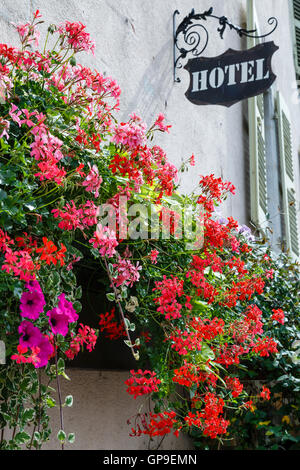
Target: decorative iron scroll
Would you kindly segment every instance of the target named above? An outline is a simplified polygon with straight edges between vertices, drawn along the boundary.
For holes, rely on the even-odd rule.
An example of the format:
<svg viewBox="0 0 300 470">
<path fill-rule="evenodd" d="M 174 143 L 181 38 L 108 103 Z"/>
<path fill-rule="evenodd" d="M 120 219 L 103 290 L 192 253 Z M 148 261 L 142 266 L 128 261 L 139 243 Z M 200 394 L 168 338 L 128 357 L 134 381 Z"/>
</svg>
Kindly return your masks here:
<svg viewBox="0 0 300 470">
<path fill-rule="evenodd" d="M 176 70 L 183 67 L 181 60 L 186 58 L 190 54 L 195 57 L 197 57 L 204 52 L 208 44 L 209 36 L 207 29 L 203 24 L 198 21 L 205 21 L 209 18 L 217 19 L 219 23 L 217 30 L 221 38 L 224 39 L 224 34 L 227 28 L 236 31 L 240 37 L 249 37 L 259 39 L 265 38 L 274 32 L 278 25 L 278 21 L 275 17 L 271 17 L 267 20 L 269 25 L 274 25 L 273 29 L 269 32 L 263 35 L 256 35 L 257 30 L 248 30 L 235 25 L 229 21 L 227 17 L 213 15 L 213 6 L 210 9 L 202 13 L 196 14 L 194 9 L 191 10 L 190 14 L 186 16 L 176 29 L 176 15 L 180 14 L 178 10 L 174 10 L 173 19 L 174 47 L 174 82 L 181 82 L 180 78 L 176 76 Z"/>
</svg>

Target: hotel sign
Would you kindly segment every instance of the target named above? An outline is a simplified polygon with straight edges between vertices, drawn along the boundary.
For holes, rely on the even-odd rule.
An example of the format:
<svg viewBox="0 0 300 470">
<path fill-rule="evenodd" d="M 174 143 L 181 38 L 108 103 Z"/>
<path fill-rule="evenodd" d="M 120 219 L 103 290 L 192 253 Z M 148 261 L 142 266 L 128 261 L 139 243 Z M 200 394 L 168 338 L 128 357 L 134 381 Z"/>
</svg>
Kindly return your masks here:
<svg viewBox="0 0 300 470">
<path fill-rule="evenodd" d="M 248 50 L 240 51 L 229 49 L 223 54 L 215 58 L 208 58 L 202 57 L 190 59 L 184 67 L 190 74 L 190 84 L 186 94 L 188 100 L 197 105 L 206 105 L 211 104 L 227 106 L 228 107 L 244 99 L 259 95 L 268 89 L 276 79 L 276 75 L 272 72 L 271 63 L 272 57 L 275 51 L 279 49 L 272 41 L 260 44 Z"/>
</svg>

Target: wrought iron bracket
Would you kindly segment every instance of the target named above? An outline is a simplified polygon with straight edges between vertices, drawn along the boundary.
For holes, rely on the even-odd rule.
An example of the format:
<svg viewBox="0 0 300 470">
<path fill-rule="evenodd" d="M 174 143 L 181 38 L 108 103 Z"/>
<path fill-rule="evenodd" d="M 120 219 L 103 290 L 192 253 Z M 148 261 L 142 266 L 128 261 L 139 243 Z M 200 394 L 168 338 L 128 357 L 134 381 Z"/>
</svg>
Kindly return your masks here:
<svg viewBox="0 0 300 470">
<path fill-rule="evenodd" d="M 213 6 L 210 9 L 200 14 L 196 14 L 194 8 L 190 12 L 176 28 L 176 16 L 181 13 L 176 9 L 173 14 L 173 30 L 174 66 L 174 82 L 179 82 L 181 81 L 177 74 L 177 69 L 183 68 L 181 60 L 184 59 L 189 55 L 197 57 L 204 52 L 208 44 L 209 39 L 209 35 L 208 31 L 202 22 L 207 20 L 209 18 L 213 18 L 218 20 L 219 27 L 217 29 L 221 39 L 224 39 L 224 34 L 227 29 L 234 30 L 241 37 L 249 37 L 259 39 L 265 38 L 274 32 L 278 25 L 278 21 L 275 17 L 271 17 L 267 20 L 269 25 L 274 25 L 271 31 L 263 35 L 256 35 L 257 30 L 248 30 L 235 25 L 229 21 L 227 17 L 223 16 L 220 17 L 213 14 Z"/>
</svg>

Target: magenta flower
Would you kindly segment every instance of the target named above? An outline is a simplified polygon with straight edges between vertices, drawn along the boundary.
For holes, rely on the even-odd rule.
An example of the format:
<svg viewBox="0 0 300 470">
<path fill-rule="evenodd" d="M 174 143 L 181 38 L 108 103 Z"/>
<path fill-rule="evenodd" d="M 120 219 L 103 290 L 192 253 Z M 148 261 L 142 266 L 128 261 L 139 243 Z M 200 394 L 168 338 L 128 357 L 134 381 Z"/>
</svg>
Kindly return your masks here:
<svg viewBox="0 0 300 470">
<path fill-rule="evenodd" d="M 39 292 L 43 292 L 42 291 L 41 287 L 38 281 L 34 280 L 29 280 L 25 285 L 26 288 L 31 292 L 35 291 Z"/>
<path fill-rule="evenodd" d="M 26 320 L 23 320 L 19 326 L 18 331 L 20 335 L 20 337 L 19 341 L 21 345 L 28 347 L 33 347 L 37 346 L 43 337 L 41 331 L 30 322 Z"/>
<path fill-rule="evenodd" d="M 35 364 L 34 362 L 35 368 L 45 367 L 48 363 L 49 359 L 53 352 L 53 347 L 50 342 L 48 337 L 46 336 L 41 335 L 41 339 L 37 345 L 39 351 L 37 355 L 38 360 Z"/>
<path fill-rule="evenodd" d="M 73 306 L 72 302 L 66 300 L 65 295 L 63 292 L 58 298 L 59 299 L 58 308 L 61 312 L 67 316 L 68 318 L 69 323 L 75 322 L 78 320 L 79 316 L 76 312 Z"/>
<path fill-rule="evenodd" d="M 68 315 L 58 308 L 57 307 L 52 309 L 52 310 L 47 312 L 47 316 L 49 317 L 49 323 L 51 327 L 53 334 L 60 334 L 65 337 L 68 332 L 68 329 L 69 319 Z"/>
<path fill-rule="evenodd" d="M 42 312 L 45 305 L 45 301 L 42 291 L 33 290 L 31 291 L 23 293 L 20 300 L 20 304 L 21 316 L 34 320 L 38 318 L 40 313 Z"/>
</svg>

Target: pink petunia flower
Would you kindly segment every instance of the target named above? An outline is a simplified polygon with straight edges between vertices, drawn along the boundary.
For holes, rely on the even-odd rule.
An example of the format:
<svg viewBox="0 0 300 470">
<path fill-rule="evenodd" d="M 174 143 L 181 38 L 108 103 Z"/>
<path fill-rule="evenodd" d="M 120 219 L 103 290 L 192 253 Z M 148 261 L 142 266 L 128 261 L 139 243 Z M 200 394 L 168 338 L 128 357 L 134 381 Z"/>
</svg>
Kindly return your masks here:
<svg viewBox="0 0 300 470">
<path fill-rule="evenodd" d="M 50 342 L 48 337 L 42 335 L 42 336 L 38 344 L 37 343 L 37 348 L 39 348 L 39 351 L 37 355 L 37 360 L 35 364 L 34 364 L 36 368 L 45 367 L 48 363 L 49 359 L 53 353 L 53 347 Z"/>
<path fill-rule="evenodd" d="M 79 316 L 76 312 L 73 306 L 72 302 L 66 300 L 65 295 L 63 292 L 58 298 L 59 299 L 58 308 L 61 312 L 67 316 L 70 323 L 76 322 L 78 320 Z"/>
<path fill-rule="evenodd" d="M 23 320 L 19 326 L 18 331 L 20 335 L 20 337 L 19 341 L 22 346 L 27 347 L 31 347 L 38 346 L 38 345 L 41 340 L 43 336 L 40 330 L 36 327 L 30 322 L 26 320 Z"/>
<path fill-rule="evenodd" d="M 61 310 L 57 307 L 56 307 L 46 313 L 49 318 L 49 323 L 51 327 L 53 334 L 61 334 L 62 336 L 66 336 L 68 332 L 68 329 L 69 319 L 68 315 Z"/>
<path fill-rule="evenodd" d="M 23 293 L 20 300 L 20 304 L 21 316 L 34 320 L 38 318 L 43 309 L 45 305 L 45 301 L 42 291 L 33 290 L 31 291 Z"/>
<path fill-rule="evenodd" d="M 31 292 L 35 291 L 39 292 L 43 292 L 42 291 L 41 287 L 38 281 L 34 280 L 29 280 L 25 285 L 26 288 Z"/>
</svg>

